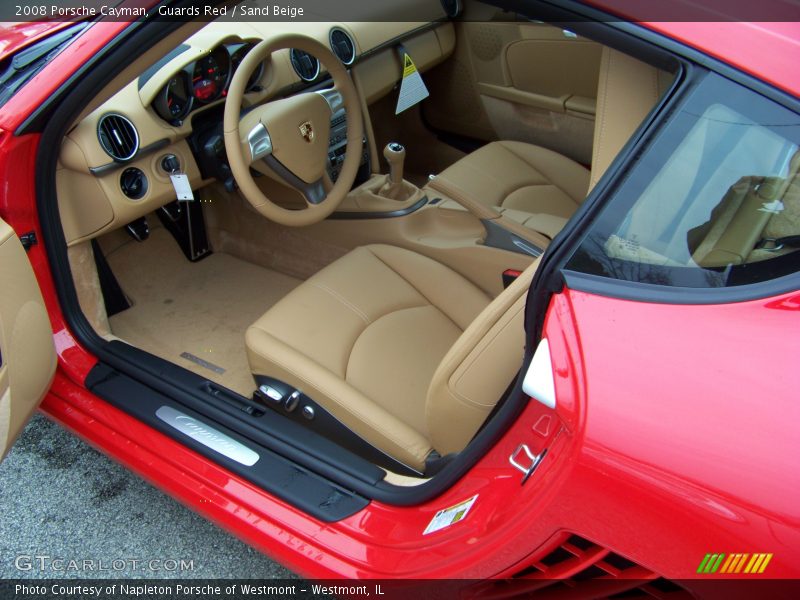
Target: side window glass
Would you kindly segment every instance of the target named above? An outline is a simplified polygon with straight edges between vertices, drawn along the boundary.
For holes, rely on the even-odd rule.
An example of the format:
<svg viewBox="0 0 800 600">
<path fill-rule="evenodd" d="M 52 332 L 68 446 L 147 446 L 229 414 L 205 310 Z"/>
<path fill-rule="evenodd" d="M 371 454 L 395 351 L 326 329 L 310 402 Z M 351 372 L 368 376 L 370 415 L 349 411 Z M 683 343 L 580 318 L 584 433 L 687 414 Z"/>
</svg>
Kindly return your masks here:
<svg viewBox="0 0 800 600">
<path fill-rule="evenodd" d="M 800 243 L 800 122 L 795 114 L 757 94 L 714 75 L 709 75 L 659 136 L 615 196 L 566 267 L 572 270 L 643 283 L 696 287 L 719 287 L 746 284 L 782 276 L 798 270 Z"/>
</svg>

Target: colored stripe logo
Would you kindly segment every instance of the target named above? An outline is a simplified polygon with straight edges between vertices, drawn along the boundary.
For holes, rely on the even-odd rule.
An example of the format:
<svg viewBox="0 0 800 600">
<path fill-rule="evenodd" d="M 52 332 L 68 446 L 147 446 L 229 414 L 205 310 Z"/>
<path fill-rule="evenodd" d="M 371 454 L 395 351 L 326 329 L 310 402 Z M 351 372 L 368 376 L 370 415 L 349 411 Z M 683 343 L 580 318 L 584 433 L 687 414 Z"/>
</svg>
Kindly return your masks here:
<svg viewBox="0 0 800 600">
<path fill-rule="evenodd" d="M 763 574 L 773 556 L 773 553 L 733 553 L 729 554 L 721 553 L 707 553 L 698 567 L 696 572 L 700 574 L 714 574 L 718 572 L 721 574 Z"/>
</svg>

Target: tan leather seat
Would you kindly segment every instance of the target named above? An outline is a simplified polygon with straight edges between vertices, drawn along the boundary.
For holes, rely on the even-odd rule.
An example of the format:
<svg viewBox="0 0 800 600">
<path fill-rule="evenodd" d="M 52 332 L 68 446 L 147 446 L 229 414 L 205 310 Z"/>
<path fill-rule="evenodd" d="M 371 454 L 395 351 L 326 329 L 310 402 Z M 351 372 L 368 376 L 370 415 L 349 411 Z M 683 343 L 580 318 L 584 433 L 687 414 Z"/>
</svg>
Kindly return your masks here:
<svg viewBox="0 0 800 600">
<path fill-rule="evenodd" d="M 567 218 L 572 215 L 586 195 L 590 177 L 588 169 L 564 156 L 544 148 L 523 142 L 509 141 L 497 141 L 486 145 L 458 161 L 436 176 L 468 192 L 474 199 L 487 206 L 518 210 L 530 213 L 542 213 Z"/>
<path fill-rule="evenodd" d="M 593 144 L 593 151 L 589 189 L 593 188 L 666 90 L 674 78 L 672 74 L 655 68 L 619 51 L 604 46 L 602 53 L 598 85 L 596 117 Z"/>
<path fill-rule="evenodd" d="M 247 352 L 253 374 L 274 377 L 302 391 L 372 445 L 414 469 L 424 470 L 426 457 L 435 449 L 442 455 L 461 450 L 474 435 L 521 365 L 524 345 L 523 323 L 524 293 L 532 280 L 534 265 L 494 301 L 466 279 L 440 263 L 409 250 L 383 245 L 359 247 L 311 277 L 269 310 L 246 333 Z"/>
<path fill-rule="evenodd" d="M 425 468 L 425 459 L 434 450 L 443 455 L 462 450 L 480 427 L 521 366 L 524 348 L 524 297 L 539 262 L 535 262 L 494 301 L 456 272 L 422 255 L 396 247 L 377 245 L 358 248 L 313 276 L 283 299 L 247 330 L 246 343 L 252 374 L 277 378 L 304 392 L 373 446 L 420 472 Z M 486 206 L 499 206 L 510 213 L 532 213 L 532 217 L 515 218 L 536 230 L 536 215 L 543 215 L 554 236 L 585 198 L 591 181 L 588 169 L 554 152 L 522 142 L 493 142 L 464 158 L 437 176 Z M 598 98 L 598 123 L 604 122 L 604 113 L 617 105 L 617 96 L 631 94 L 624 81 L 647 91 L 630 101 L 641 107 L 635 112 L 628 103 L 619 104 L 626 112 L 610 128 L 595 130 L 594 183 L 659 97 L 645 65 L 606 49 Z"/>
<path fill-rule="evenodd" d="M 620 52 L 604 47 L 602 55 L 599 79 L 591 171 L 563 155 L 525 142 L 505 141 L 492 142 L 461 159 L 437 175 L 436 179 L 445 181 L 448 186 L 457 188 L 485 206 L 498 208 L 508 217 L 552 238 L 560 231 L 655 104 L 671 80 L 671 76 Z M 448 202 L 445 208 L 458 208 L 457 204 Z"/>
<path fill-rule="evenodd" d="M 712 209 L 707 222 L 689 231 L 687 235 L 687 244 L 693 249 L 692 258 L 699 265 L 705 267 L 725 267 L 730 264 L 736 265 L 768 259 L 796 250 L 792 245 L 783 246 L 778 240 L 797 236 L 800 232 L 800 151 L 794 154 L 789 163 L 787 177 L 744 176 L 732 185 L 716 207 Z M 778 206 L 781 210 L 763 210 L 769 206 Z M 766 241 L 765 247 L 759 245 Z"/>
</svg>

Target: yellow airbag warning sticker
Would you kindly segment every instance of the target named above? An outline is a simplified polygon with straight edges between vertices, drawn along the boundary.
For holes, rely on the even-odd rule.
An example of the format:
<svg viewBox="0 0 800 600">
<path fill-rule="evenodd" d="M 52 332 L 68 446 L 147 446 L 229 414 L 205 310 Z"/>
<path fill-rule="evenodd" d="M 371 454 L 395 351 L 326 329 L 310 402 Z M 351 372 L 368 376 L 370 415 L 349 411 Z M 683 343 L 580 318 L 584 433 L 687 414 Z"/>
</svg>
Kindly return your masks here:
<svg viewBox="0 0 800 600">
<path fill-rule="evenodd" d="M 426 535 L 445 528 L 464 519 L 477 499 L 478 494 L 454 506 L 438 511 L 434 516 L 422 534 Z"/>
<path fill-rule="evenodd" d="M 413 62 L 408 54 L 404 54 L 403 77 L 408 77 L 416 72 L 416 68 Z"/>
<path fill-rule="evenodd" d="M 421 76 L 410 56 L 405 51 L 402 55 L 403 71 L 397 106 L 395 114 L 398 114 L 415 105 L 429 96 L 429 92 L 423 81 Z"/>
</svg>

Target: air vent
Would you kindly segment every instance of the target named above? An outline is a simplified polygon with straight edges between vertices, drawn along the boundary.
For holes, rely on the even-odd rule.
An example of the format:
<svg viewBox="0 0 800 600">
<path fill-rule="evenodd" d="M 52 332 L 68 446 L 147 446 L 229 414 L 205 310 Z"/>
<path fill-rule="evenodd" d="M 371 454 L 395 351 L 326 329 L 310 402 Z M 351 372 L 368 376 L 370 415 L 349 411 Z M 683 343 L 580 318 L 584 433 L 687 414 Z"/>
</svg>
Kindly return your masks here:
<svg viewBox="0 0 800 600">
<path fill-rule="evenodd" d="M 139 144 L 138 132 L 130 120 L 120 114 L 108 114 L 101 117 L 98 126 L 98 137 L 101 145 L 106 153 L 117 161 L 126 161 L 132 158 L 138 150 Z"/>
<path fill-rule="evenodd" d="M 291 62 L 296 73 L 305 81 L 309 82 L 315 80 L 319 74 L 320 66 L 318 59 L 301 50 L 291 49 L 290 54 Z"/>
<path fill-rule="evenodd" d="M 340 60 L 343 64 L 348 65 L 352 64 L 355 58 L 355 46 L 351 37 L 343 30 L 338 28 L 333 28 L 330 33 L 329 38 L 331 48 L 334 53 Z"/>
<path fill-rule="evenodd" d="M 533 595 L 544 598 L 567 597 L 600 597 L 612 599 L 687 599 L 693 597 L 685 589 L 624 557 L 579 536 L 567 534 L 558 538 L 547 550 L 532 557 L 504 580 L 482 583 L 478 596 L 499 599 Z"/>
</svg>

